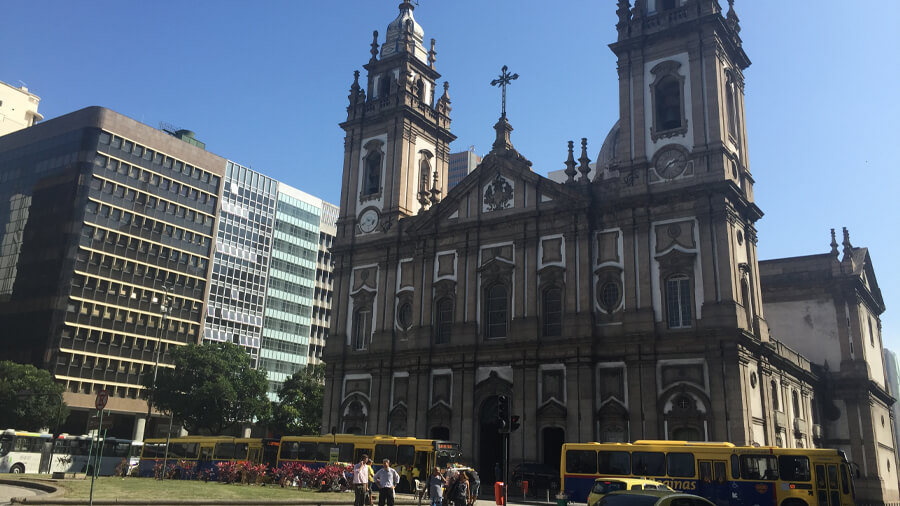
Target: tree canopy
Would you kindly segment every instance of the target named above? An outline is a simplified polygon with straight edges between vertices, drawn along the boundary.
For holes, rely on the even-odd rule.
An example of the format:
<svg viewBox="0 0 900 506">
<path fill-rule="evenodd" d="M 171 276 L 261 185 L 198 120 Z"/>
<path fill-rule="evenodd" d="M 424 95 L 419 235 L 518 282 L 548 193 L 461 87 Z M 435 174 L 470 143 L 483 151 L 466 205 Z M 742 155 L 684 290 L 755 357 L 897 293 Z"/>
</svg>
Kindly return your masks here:
<svg viewBox="0 0 900 506">
<path fill-rule="evenodd" d="M 0 428 L 10 428 L 35 431 L 42 428 L 55 429 L 68 415 L 68 409 L 62 399 L 64 387 L 54 382 L 49 372 L 29 364 L 21 364 L 9 361 L 0 361 Z"/>
<path fill-rule="evenodd" d="M 230 343 L 218 344 L 188 345 L 175 348 L 171 352 L 175 368 L 159 368 L 157 376 L 155 394 L 151 391 L 154 406 L 161 411 L 173 412 L 175 418 L 180 419 L 187 430 L 193 433 L 206 430 L 213 434 L 221 434 L 241 423 L 269 417 L 270 403 L 266 397 L 267 383 L 266 372 L 252 368 L 251 359 L 241 347 Z M 144 387 L 152 388 L 152 375 L 144 375 Z"/>
<path fill-rule="evenodd" d="M 319 434 L 322 418 L 324 383 L 324 366 L 320 364 L 301 369 L 296 372 L 284 382 L 278 392 L 279 402 L 273 404 L 273 414 L 271 419 L 270 428 L 280 434 L 298 435 Z"/>
</svg>

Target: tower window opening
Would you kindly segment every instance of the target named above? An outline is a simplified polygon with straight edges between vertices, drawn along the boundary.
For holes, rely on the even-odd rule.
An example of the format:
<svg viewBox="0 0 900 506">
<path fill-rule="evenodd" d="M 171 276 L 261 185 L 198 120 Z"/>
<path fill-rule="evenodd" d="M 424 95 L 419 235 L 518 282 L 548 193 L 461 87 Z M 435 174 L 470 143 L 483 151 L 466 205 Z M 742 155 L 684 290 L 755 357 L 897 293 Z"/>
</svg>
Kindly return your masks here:
<svg viewBox="0 0 900 506">
<path fill-rule="evenodd" d="M 380 78 L 379 83 L 378 97 L 381 98 L 387 97 L 390 93 L 390 73 L 384 75 Z"/>
<path fill-rule="evenodd" d="M 543 309 L 542 313 L 543 325 L 543 335 L 547 337 L 556 337 L 561 336 L 562 308 L 562 304 L 561 289 L 557 287 L 551 287 L 543 291 Z"/>
<path fill-rule="evenodd" d="M 667 76 L 662 78 L 656 86 L 656 122 L 659 131 L 676 129 L 682 127 L 681 98 L 681 87 L 679 82 L 674 76 Z"/>
<path fill-rule="evenodd" d="M 376 152 L 368 156 L 365 163 L 365 174 L 363 195 L 369 195 L 379 193 L 380 189 L 381 167 L 381 154 Z"/>
<path fill-rule="evenodd" d="M 669 278 L 666 282 L 666 296 L 669 328 L 686 328 L 691 326 L 691 310 L 690 277 L 683 275 L 676 275 Z"/>
</svg>

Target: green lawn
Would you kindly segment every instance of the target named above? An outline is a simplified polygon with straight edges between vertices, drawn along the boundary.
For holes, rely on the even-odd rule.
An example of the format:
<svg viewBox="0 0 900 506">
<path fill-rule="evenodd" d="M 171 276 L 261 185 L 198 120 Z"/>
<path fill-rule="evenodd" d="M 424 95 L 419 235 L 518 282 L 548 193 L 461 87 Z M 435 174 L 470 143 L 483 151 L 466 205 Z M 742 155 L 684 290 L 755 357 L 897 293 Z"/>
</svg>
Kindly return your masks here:
<svg viewBox="0 0 900 506">
<path fill-rule="evenodd" d="M 352 492 L 336 493 L 325 493 L 306 490 L 299 491 L 295 488 L 282 488 L 276 485 L 249 485 L 227 484 L 186 480 L 166 480 L 162 481 L 149 478 L 138 478 L 98 477 L 94 485 L 94 499 L 126 499 L 147 498 L 153 501 L 162 501 L 179 499 L 228 500 L 292 500 L 303 499 L 317 501 L 338 501 L 346 503 L 353 503 L 353 496 Z M 91 483 L 91 479 L 77 479 L 53 480 L 51 484 L 64 489 L 65 497 L 71 499 L 88 499 Z M 38 478 L 38 475 L 27 475 L 23 478 Z M 45 475 L 41 481 L 47 480 Z"/>
</svg>

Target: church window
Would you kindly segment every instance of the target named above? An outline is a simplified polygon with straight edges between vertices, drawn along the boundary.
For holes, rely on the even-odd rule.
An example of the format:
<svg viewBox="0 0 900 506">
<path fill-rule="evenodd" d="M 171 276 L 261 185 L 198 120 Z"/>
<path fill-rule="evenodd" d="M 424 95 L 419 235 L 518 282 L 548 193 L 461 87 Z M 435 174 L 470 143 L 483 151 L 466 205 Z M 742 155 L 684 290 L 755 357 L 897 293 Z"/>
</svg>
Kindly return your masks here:
<svg viewBox="0 0 900 506">
<path fill-rule="evenodd" d="M 800 410 L 799 396 L 796 390 L 791 391 L 792 397 L 792 401 L 793 413 L 795 418 L 802 418 Z"/>
<path fill-rule="evenodd" d="M 438 301 L 436 308 L 435 320 L 435 344 L 445 344 L 449 343 L 453 314 L 453 302 L 448 296 Z"/>
<path fill-rule="evenodd" d="M 678 72 L 682 64 L 671 59 L 658 64 L 651 69 L 654 79 L 650 85 L 650 92 L 652 117 L 651 136 L 653 141 L 664 138 L 687 134 L 687 119 L 685 113 L 685 78 Z"/>
<path fill-rule="evenodd" d="M 420 78 L 416 81 L 417 97 L 421 102 L 426 103 L 426 92 L 424 80 Z"/>
<path fill-rule="evenodd" d="M 363 350 L 367 349 L 370 333 L 371 335 L 371 321 L 372 313 L 370 309 L 366 308 L 364 309 L 356 310 L 354 321 L 354 335 L 353 346 L 355 350 Z"/>
<path fill-rule="evenodd" d="M 734 82 L 731 76 L 729 75 L 726 85 L 726 115 L 728 134 L 733 141 L 737 139 L 736 117 L 735 88 Z"/>
<path fill-rule="evenodd" d="M 780 411 L 781 409 L 779 402 L 778 386 L 776 381 L 772 380 L 771 383 L 771 399 L 772 405 L 774 410 Z"/>
<path fill-rule="evenodd" d="M 378 97 L 381 98 L 388 96 L 390 92 L 390 72 L 380 77 L 379 84 Z"/>
<path fill-rule="evenodd" d="M 669 277 L 666 282 L 666 299 L 668 324 L 669 328 L 685 328 L 690 327 L 692 322 L 691 306 L 690 277 L 680 274 Z"/>
<path fill-rule="evenodd" d="M 612 312 L 619 305 L 620 293 L 619 284 L 614 281 L 605 282 L 601 287 L 599 296 L 601 307 L 608 312 Z"/>
<path fill-rule="evenodd" d="M 379 193 L 381 185 L 380 183 L 381 171 L 381 153 L 372 153 L 365 159 L 365 173 L 363 195 L 369 195 Z"/>
<path fill-rule="evenodd" d="M 542 298 L 542 317 L 543 335 L 547 337 L 557 337 L 561 335 L 562 305 L 561 289 L 557 287 L 549 287 L 543 291 Z"/>
<path fill-rule="evenodd" d="M 675 77 L 670 76 L 666 76 L 657 84 L 656 93 L 656 106 L 657 124 L 661 130 L 671 130 L 681 127 L 681 92 L 679 83 Z"/>
<path fill-rule="evenodd" d="M 868 321 L 868 328 L 870 340 L 870 344 L 873 348 L 875 345 L 873 327 L 871 318 L 869 318 Z"/>
<path fill-rule="evenodd" d="M 408 302 L 403 302 L 400 306 L 398 310 L 398 315 L 397 317 L 399 326 L 403 329 L 406 330 L 410 328 L 412 324 L 412 305 Z"/>
<path fill-rule="evenodd" d="M 485 291 L 486 300 L 485 309 L 485 335 L 487 339 L 507 337 L 507 320 L 508 308 L 507 287 L 501 283 L 495 283 Z"/>
</svg>

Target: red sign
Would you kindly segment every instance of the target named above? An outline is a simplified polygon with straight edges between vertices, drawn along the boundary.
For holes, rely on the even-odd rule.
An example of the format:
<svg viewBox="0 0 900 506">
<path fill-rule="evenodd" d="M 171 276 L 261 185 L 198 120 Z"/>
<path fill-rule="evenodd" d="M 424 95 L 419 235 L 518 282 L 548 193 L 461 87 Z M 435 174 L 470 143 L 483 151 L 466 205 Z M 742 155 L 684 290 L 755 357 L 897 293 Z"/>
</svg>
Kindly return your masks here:
<svg viewBox="0 0 900 506">
<path fill-rule="evenodd" d="M 103 410 L 107 404 L 109 396 L 108 392 L 105 390 L 99 390 L 97 394 L 95 401 L 95 406 L 97 410 Z"/>
</svg>

